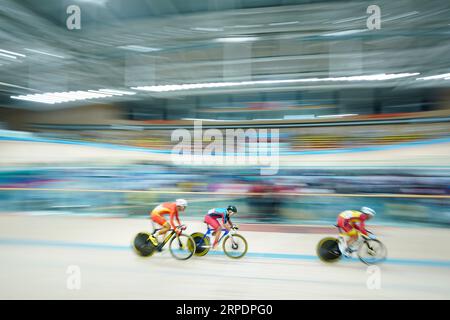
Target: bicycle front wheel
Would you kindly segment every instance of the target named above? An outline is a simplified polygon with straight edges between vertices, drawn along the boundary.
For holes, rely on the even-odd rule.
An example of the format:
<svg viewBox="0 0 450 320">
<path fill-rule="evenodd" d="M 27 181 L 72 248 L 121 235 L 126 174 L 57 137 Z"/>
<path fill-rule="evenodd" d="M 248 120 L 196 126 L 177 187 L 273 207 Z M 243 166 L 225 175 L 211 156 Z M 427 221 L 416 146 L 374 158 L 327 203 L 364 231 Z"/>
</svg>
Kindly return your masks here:
<svg viewBox="0 0 450 320">
<path fill-rule="evenodd" d="M 235 235 L 227 235 L 223 242 L 223 249 L 225 254 L 229 257 L 234 259 L 238 259 L 243 257 L 246 253 L 248 249 L 248 245 L 247 242 L 244 237 L 238 234 L 233 234 Z"/>
<path fill-rule="evenodd" d="M 183 235 L 176 236 L 171 239 L 169 243 L 169 250 L 171 254 L 175 259 L 182 260 L 186 260 L 190 258 L 194 254 L 196 249 L 196 245 L 194 239 L 190 236 L 181 234 Z"/>
<path fill-rule="evenodd" d="M 387 250 L 383 243 L 376 239 L 368 239 L 359 247 L 358 252 L 358 256 L 361 261 L 367 265 L 371 265 L 383 262 L 387 256 Z"/>
</svg>

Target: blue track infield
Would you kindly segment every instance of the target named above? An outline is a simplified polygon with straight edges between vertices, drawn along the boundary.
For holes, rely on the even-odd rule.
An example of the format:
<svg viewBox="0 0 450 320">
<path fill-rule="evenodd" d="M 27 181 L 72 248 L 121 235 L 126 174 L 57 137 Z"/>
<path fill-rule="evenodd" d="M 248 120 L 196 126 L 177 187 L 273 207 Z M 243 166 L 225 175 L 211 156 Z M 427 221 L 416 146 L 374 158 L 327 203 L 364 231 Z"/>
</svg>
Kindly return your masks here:
<svg viewBox="0 0 450 320">
<path fill-rule="evenodd" d="M 43 240 L 22 239 L 8 238 L 0 238 L 0 246 L 23 246 L 46 247 L 60 248 L 77 249 L 111 250 L 114 251 L 127 251 L 132 249 L 130 245 L 120 245 L 93 243 L 67 242 L 63 241 Z M 388 258 L 383 264 L 400 265 L 412 266 L 433 267 L 450 268 L 450 260 L 413 259 Z M 252 258 L 273 259 L 281 259 L 307 261 L 320 261 L 317 256 L 313 255 L 294 254 L 274 253 L 247 252 L 246 257 Z M 222 251 L 210 251 L 207 255 L 224 255 Z M 351 259 L 347 260 L 343 259 L 340 261 L 345 263 L 356 262 L 360 262 L 356 259 Z"/>
</svg>

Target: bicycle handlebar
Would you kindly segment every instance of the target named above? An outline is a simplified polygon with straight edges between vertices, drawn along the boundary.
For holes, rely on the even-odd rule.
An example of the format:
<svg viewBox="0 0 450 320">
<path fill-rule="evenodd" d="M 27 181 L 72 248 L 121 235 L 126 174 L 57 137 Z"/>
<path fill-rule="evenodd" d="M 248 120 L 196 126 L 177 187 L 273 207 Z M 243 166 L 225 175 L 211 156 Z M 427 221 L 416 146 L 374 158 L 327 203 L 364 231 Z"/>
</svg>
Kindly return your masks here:
<svg viewBox="0 0 450 320">
<path fill-rule="evenodd" d="M 233 225 L 230 229 L 224 228 L 221 229 L 223 233 L 224 232 L 228 232 L 228 233 L 232 231 L 235 231 L 239 229 L 237 225 Z M 210 229 L 213 230 L 215 229 Z"/>
</svg>

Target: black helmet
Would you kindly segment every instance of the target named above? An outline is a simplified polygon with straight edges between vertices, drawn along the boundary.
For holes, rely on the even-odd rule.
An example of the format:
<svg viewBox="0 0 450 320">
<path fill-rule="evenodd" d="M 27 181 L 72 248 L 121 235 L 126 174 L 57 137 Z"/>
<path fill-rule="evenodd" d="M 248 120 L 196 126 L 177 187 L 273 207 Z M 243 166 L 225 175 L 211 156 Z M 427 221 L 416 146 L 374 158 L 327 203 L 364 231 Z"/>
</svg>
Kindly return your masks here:
<svg viewBox="0 0 450 320">
<path fill-rule="evenodd" d="M 237 208 L 235 206 L 231 206 L 231 205 L 227 207 L 227 211 L 231 211 L 235 213 L 237 213 Z"/>
</svg>

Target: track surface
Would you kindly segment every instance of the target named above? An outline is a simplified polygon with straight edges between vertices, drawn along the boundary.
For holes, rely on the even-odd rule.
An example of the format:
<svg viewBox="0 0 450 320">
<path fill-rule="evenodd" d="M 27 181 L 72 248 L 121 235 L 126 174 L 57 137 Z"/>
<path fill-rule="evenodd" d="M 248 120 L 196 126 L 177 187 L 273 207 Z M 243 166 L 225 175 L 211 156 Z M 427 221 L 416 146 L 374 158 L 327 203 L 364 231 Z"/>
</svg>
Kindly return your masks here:
<svg viewBox="0 0 450 320">
<path fill-rule="evenodd" d="M 330 233 L 298 233 L 266 232 L 246 231 L 244 224 L 240 232 L 249 241 L 249 254 L 241 260 L 231 260 L 220 252 L 202 257 L 194 257 L 187 261 L 176 261 L 167 250 L 150 258 L 140 258 L 130 248 L 131 239 L 136 233 L 151 228 L 148 220 L 119 218 L 105 219 L 82 217 L 61 217 L 14 215 L 1 215 L 0 220 L 0 299 L 212 299 L 430 299 L 450 299 L 450 251 L 447 246 L 450 239 L 450 229 L 377 227 L 372 229 L 388 247 L 389 259 L 385 264 L 380 266 L 380 289 L 369 289 L 367 285 L 371 276 L 366 266 L 358 261 L 344 261 L 331 265 L 320 262 L 315 256 L 315 244 Z M 79 266 L 81 273 L 81 286 L 79 290 L 71 290 L 67 288 L 69 266 Z M 197 222 L 187 222 L 188 232 L 203 231 L 204 225 Z"/>
</svg>

